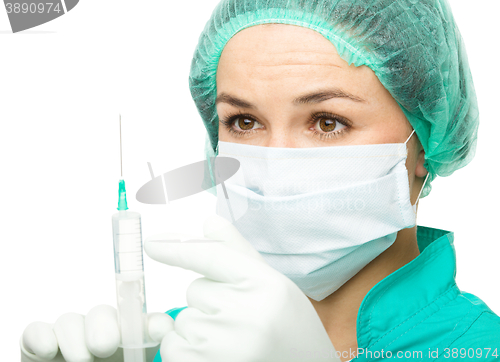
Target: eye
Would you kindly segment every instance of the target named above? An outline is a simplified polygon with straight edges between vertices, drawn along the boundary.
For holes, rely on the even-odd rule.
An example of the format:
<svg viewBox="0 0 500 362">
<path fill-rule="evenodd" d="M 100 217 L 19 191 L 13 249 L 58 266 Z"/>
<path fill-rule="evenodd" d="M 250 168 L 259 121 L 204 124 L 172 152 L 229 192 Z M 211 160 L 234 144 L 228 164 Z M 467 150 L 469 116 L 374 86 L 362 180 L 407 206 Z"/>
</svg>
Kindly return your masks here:
<svg viewBox="0 0 500 362">
<path fill-rule="evenodd" d="M 345 118 L 328 112 L 322 112 L 320 113 L 312 113 L 310 117 L 310 123 L 312 126 L 310 129 L 314 135 L 316 137 L 323 141 L 329 141 L 342 136 L 347 132 L 349 132 L 352 126 L 352 122 Z"/>
<path fill-rule="evenodd" d="M 262 125 L 258 122 L 250 118 L 244 116 L 240 116 L 232 119 L 232 121 L 234 125 L 237 129 L 238 130 L 246 131 L 258 128 L 262 128 Z M 256 126 L 258 127 L 253 127 Z"/>
<path fill-rule="evenodd" d="M 246 114 L 240 113 L 230 115 L 221 118 L 220 121 L 228 131 L 237 137 L 247 136 L 255 132 L 260 128 L 264 128 L 263 125 L 256 121 L 252 116 Z"/>
<path fill-rule="evenodd" d="M 329 133 L 335 131 L 339 131 L 347 127 L 346 125 L 340 122 L 340 121 L 333 117 L 319 116 L 321 117 L 316 118 L 317 120 L 314 125 L 315 130 L 323 131 L 324 132 Z"/>
</svg>

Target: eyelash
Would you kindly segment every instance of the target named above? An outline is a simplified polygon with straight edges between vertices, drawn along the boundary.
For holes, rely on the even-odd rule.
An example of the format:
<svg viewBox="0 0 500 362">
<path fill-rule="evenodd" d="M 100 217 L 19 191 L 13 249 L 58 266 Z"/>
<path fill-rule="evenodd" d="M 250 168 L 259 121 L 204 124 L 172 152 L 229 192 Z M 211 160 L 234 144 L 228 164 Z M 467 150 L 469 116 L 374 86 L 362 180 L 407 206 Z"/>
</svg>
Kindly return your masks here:
<svg viewBox="0 0 500 362">
<path fill-rule="evenodd" d="M 337 115 L 331 113 L 325 112 L 316 113 L 312 112 L 310 115 L 310 119 L 308 122 L 313 125 L 319 120 L 325 118 L 334 120 L 338 122 L 346 127 L 338 131 L 334 131 L 323 133 L 316 130 L 312 131 L 313 134 L 321 140 L 327 139 L 331 139 L 337 137 L 346 132 L 351 128 L 351 122 L 344 118 Z M 220 120 L 229 132 L 238 137 L 247 136 L 257 131 L 259 129 L 255 129 L 247 131 L 239 131 L 234 129 L 233 126 L 234 121 L 239 118 L 247 118 L 256 122 L 258 122 L 251 115 L 240 112 L 238 112 L 229 115 Z"/>
</svg>

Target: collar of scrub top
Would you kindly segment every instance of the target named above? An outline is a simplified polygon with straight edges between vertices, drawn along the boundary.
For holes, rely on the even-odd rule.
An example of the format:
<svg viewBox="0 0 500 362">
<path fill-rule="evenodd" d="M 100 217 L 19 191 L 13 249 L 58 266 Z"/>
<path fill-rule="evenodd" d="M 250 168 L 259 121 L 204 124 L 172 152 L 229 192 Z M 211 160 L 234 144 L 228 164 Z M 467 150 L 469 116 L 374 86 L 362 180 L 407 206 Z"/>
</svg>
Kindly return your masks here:
<svg viewBox="0 0 500 362">
<path fill-rule="evenodd" d="M 421 226 L 417 226 L 417 239 L 420 253 L 417 257 L 376 284 L 365 296 L 358 311 L 357 322 L 357 334 L 358 348 L 377 351 L 399 345 L 396 341 L 410 338 L 417 329 L 418 324 L 423 322 L 437 312 L 461 293 L 455 283 L 456 267 L 456 261 L 453 232 Z"/>
</svg>

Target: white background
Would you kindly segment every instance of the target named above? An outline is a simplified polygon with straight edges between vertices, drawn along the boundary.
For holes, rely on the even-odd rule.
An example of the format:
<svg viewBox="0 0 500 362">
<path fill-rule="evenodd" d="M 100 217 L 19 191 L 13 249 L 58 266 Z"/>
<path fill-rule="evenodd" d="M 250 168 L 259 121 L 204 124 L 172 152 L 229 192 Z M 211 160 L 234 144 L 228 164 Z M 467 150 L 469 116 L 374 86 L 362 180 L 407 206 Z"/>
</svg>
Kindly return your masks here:
<svg viewBox="0 0 500 362">
<path fill-rule="evenodd" d="M 202 159 L 205 129 L 189 93 L 188 76 L 192 56 L 200 34 L 218 0 L 177 1 L 83 0 L 65 16 L 31 30 L 16 34 L 11 33 L 6 13 L 0 9 L 0 118 L 1 272 L 3 283 L 0 306 L 2 361 L 19 360 L 18 339 L 26 325 L 35 320 L 54 322 L 60 314 L 71 311 L 86 314 L 95 304 L 116 304 L 111 221 L 111 215 L 116 212 L 118 179 L 120 175 L 118 126 L 118 112 L 122 114 L 124 175 L 127 184 L 129 207 L 142 214 L 144 237 L 164 232 L 179 232 L 201 235 L 202 220 L 215 210 L 215 197 L 205 192 L 164 206 L 141 204 L 135 200 L 135 192 L 150 178 L 147 162 L 151 162 L 156 175 Z M 461 289 L 478 295 L 499 315 L 500 238 L 497 229 L 500 220 L 498 184 L 500 119 L 499 114 L 498 16 L 500 4 L 497 0 L 481 0 L 472 6 L 469 0 L 449 0 L 466 44 L 479 101 L 481 122 L 476 159 L 471 164 L 448 178 L 434 181 L 432 194 L 419 203 L 419 224 L 454 231 L 458 263 L 457 282 Z M 148 311 L 162 311 L 186 305 L 185 290 L 197 274 L 157 263 L 145 256 Z"/>
</svg>

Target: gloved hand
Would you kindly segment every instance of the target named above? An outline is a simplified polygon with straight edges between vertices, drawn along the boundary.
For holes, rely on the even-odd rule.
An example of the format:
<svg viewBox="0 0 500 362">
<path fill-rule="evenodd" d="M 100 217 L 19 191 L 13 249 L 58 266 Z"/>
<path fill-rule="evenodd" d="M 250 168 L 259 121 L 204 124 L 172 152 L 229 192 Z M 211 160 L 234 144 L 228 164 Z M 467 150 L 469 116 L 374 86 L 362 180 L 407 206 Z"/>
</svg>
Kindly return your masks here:
<svg viewBox="0 0 500 362">
<path fill-rule="evenodd" d="M 241 362 L 340 361 L 322 323 L 313 306 L 305 295 L 291 280 L 268 265 L 248 241 L 244 239 L 234 226 L 221 216 L 213 215 L 204 222 L 204 233 L 206 238 L 219 241 L 173 242 L 179 239 L 178 234 L 162 234 L 145 240 L 145 251 L 153 259 L 166 264 L 194 271 L 205 276 L 192 282 L 187 291 L 187 308 L 180 312 L 174 323 L 175 330 L 168 332 L 162 341 L 160 351 L 163 362 Z"/>
<path fill-rule="evenodd" d="M 91 309 L 86 316 L 75 313 L 66 313 L 59 317 L 54 324 L 50 324 L 42 322 L 34 322 L 28 325 L 24 331 L 20 341 L 21 351 L 21 362 L 44 362 L 48 361 L 55 362 L 123 362 L 123 350 L 118 347 L 120 343 L 120 332 L 118 327 L 117 312 L 114 307 L 107 305 L 100 305 Z M 173 329 L 173 319 L 165 313 L 149 313 L 148 318 L 148 331 L 153 340 L 160 342 L 167 333 Z M 159 346 L 147 349 L 147 362 L 153 361 Z"/>
</svg>

